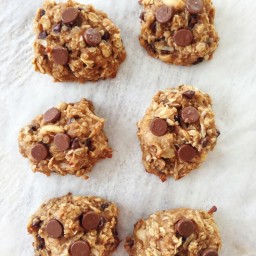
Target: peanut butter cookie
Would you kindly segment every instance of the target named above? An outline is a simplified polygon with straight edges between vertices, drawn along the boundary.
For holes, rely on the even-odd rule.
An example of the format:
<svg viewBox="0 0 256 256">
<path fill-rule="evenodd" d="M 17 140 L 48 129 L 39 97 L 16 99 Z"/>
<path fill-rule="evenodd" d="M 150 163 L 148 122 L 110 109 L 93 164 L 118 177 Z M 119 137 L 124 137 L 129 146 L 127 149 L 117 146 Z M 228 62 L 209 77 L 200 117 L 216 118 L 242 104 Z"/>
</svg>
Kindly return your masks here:
<svg viewBox="0 0 256 256">
<path fill-rule="evenodd" d="M 119 29 L 103 12 L 96 10 L 92 5 L 83 5 L 70 0 L 65 3 L 56 3 L 52 0 L 47 0 L 42 7 L 37 12 L 35 19 L 35 23 L 36 39 L 34 45 L 35 58 L 33 62 L 36 70 L 44 74 L 46 73 L 52 76 L 56 82 L 65 81 L 76 81 L 80 82 L 91 81 L 96 81 L 100 79 L 113 78 L 116 76 L 119 66 L 124 60 L 126 56 Z"/>
<path fill-rule="evenodd" d="M 105 158 L 110 158 L 112 155 L 112 150 L 108 145 L 108 141 L 103 130 L 104 120 L 93 113 L 94 109 L 92 103 L 83 98 L 79 103 L 60 103 L 57 107 L 51 108 L 43 114 L 39 115 L 28 125 L 21 129 L 18 140 L 21 154 L 30 160 L 32 168 L 34 172 L 41 172 L 49 176 L 53 172 L 62 175 L 71 174 L 88 178 L 86 174 L 91 170 L 98 160 Z"/>
<path fill-rule="evenodd" d="M 144 7 L 144 9 L 140 16 L 141 22 L 141 33 L 139 37 L 139 40 L 141 44 L 147 51 L 149 55 L 155 58 L 158 58 L 163 61 L 169 63 L 188 66 L 193 64 L 197 64 L 205 60 L 211 59 L 218 45 L 219 38 L 214 26 L 215 9 L 211 1 L 212 0 L 141 0 L 140 2 Z"/>
<path fill-rule="evenodd" d="M 99 255 L 106 256 L 110 255 L 115 250 L 119 243 L 117 231 L 117 220 L 118 210 L 116 206 L 112 203 L 100 198 L 94 197 L 72 196 L 72 194 L 68 194 L 65 196 L 52 199 L 42 205 L 30 219 L 27 228 L 28 232 L 33 235 L 34 239 L 33 245 L 36 256 L 45 256 L 49 255 L 54 256 L 97 256 Z"/>
<path fill-rule="evenodd" d="M 215 206 L 208 212 L 183 208 L 172 210 L 160 211 L 150 216 L 145 220 L 143 219 L 138 221 L 134 226 L 133 236 L 127 237 L 125 247 L 130 256 L 146 256 L 150 255 L 167 256 L 218 256 L 221 246 L 221 238 L 217 227 L 213 218 L 213 214 L 216 210 Z"/>
<path fill-rule="evenodd" d="M 219 130 L 216 128 L 214 114 L 212 108 L 212 104 L 210 96 L 191 86 L 186 85 L 182 85 L 176 88 L 167 89 L 159 92 L 155 95 L 151 104 L 142 120 L 138 124 L 138 136 L 143 154 L 143 162 L 147 172 L 152 173 L 160 177 L 162 181 L 166 180 L 168 176 L 172 176 L 176 180 L 183 177 L 201 164 L 205 159 L 209 151 L 213 150 L 217 142 L 217 138 L 220 134 Z"/>
</svg>

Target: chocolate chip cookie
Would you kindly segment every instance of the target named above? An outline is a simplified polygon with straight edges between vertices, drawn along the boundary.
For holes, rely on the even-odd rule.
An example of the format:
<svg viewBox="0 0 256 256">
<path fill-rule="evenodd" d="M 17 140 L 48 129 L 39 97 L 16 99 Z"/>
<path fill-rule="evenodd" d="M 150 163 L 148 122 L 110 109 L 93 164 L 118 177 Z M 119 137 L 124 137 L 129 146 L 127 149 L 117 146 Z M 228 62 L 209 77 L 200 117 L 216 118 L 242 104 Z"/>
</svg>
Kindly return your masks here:
<svg viewBox="0 0 256 256">
<path fill-rule="evenodd" d="M 27 229 L 29 233 L 33 235 L 34 239 L 33 246 L 35 251 L 35 255 L 40 256 L 47 256 L 45 255 L 58 256 L 62 255 L 65 256 L 84 256 L 101 255 L 108 256 L 115 250 L 119 243 L 117 231 L 117 221 L 118 209 L 114 204 L 101 198 L 94 197 L 72 196 L 72 194 L 68 194 L 65 196 L 52 199 L 42 205 L 31 217 L 28 223 Z"/>
<path fill-rule="evenodd" d="M 142 0 L 139 2 L 143 5 L 144 9 L 140 16 L 141 22 L 141 33 L 139 37 L 139 40 L 141 44 L 146 50 L 151 57 L 158 58 L 165 62 L 178 65 L 183 65 L 187 66 L 200 63 L 202 61 L 211 59 L 218 45 L 219 38 L 214 26 L 215 9 L 211 1 L 212 0 Z"/>
<path fill-rule="evenodd" d="M 19 144 L 19 148 L 22 155 L 30 160 L 32 168 L 34 172 L 41 172 L 49 176 L 53 172 L 62 175 L 71 174 L 88 178 L 86 174 L 91 170 L 98 160 L 105 158 L 110 158 L 112 155 L 112 150 L 108 145 L 108 141 L 103 130 L 104 120 L 94 114 L 93 103 L 83 98 L 79 103 L 62 103 L 55 107 L 49 109 L 43 114 L 39 115 L 28 125 L 21 129 L 18 140 Z"/>
<path fill-rule="evenodd" d="M 80 4 L 70 0 L 65 3 L 56 3 L 51 0 L 47 0 L 42 7 L 37 12 L 35 19 L 35 23 L 36 39 L 34 45 L 35 56 L 33 61 L 36 71 L 53 76 L 54 80 L 58 82 L 63 81 L 76 81 L 80 82 L 91 81 L 95 81 L 100 79 L 113 78 L 116 76 L 120 64 L 125 60 L 126 54 L 122 41 L 119 28 L 109 19 L 106 14 L 94 8 L 93 6 Z"/>
<path fill-rule="evenodd" d="M 221 240 L 218 228 L 213 218 L 213 214 L 216 210 L 215 206 L 208 212 L 183 208 L 172 210 L 159 211 L 151 215 L 146 220 L 142 219 L 137 222 L 134 226 L 133 235 L 126 239 L 125 247 L 130 256 L 146 256 L 150 255 L 173 256 L 218 256 L 221 248 Z"/>
<path fill-rule="evenodd" d="M 147 172 L 152 173 L 160 177 L 162 181 L 166 180 L 168 176 L 172 176 L 176 180 L 183 177 L 201 164 L 205 159 L 209 151 L 213 150 L 215 146 L 220 133 L 215 124 L 215 120 L 210 96 L 191 86 L 186 85 L 182 85 L 176 88 L 171 88 L 157 93 L 154 97 L 151 104 L 142 120 L 138 124 L 138 136 L 143 154 L 143 162 Z"/>
</svg>

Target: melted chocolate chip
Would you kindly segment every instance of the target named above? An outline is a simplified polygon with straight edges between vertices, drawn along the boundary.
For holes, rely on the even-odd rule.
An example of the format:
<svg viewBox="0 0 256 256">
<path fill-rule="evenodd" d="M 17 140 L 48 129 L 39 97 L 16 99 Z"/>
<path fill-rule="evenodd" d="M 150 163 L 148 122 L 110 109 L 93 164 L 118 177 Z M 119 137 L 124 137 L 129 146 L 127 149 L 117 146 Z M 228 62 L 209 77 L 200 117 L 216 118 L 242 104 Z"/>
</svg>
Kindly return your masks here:
<svg viewBox="0 0 256 256">
<path fill-rule="evenodd" d="M 98 229 L 102 229 L 103 228 L 105 223 L 106 223 L 106 219 L 103 217 L 101 217 L 100 222 L 98 226 Z"/>
<path fill-rule="evenodd" d="M 61 23 L 57 23 L 59 24 L 54 25 L 53 30 L 53 32 L 58 33 L 61 31 Z"/>
<path fill-rule="evenodd" d="M 39 229 L 41 225 L 42 222 L 39 217 L 35 217 L 32 222 L 32 227 L 36 229 Z"/>
<path fill-rule="evenodd" d="M 205 138 L 201 140 L 202 147 L 204 148 L 208 145 L 209 141 L 208 137 L 205 137 Z"/>
<path fill-rule="evenodd" d="M 71 149 L 75 149 L 80 148 L 80 146 L 78 138 L 76 138 L 72 141 L 71 145 Z"/>
<path fill-rule="evenodd" d="M 103 211 L 110 206 L 110 203 L 106 202 L 108 203 L 105 203 L 101 204 L 100 209 Z"/>
<path fill-rule="evenodd" d="M 184 91 L 183 96 L 188 99 L 192 99 L 194 97 L 195 93 L 195 91 L 189 90 L 185 92 Z"/>
<path fill-rule="evenodd" d="M 89 151 L 93 151 L 94 149 L 94 145 L 93 147 L 92 141 L 89 137 L 87 140 L 86 138 L 86 144 L 85 142 L 86 148 L 87 146 Z"/>
<path fill-rule="evenodd" d="M 151 31 L 154 33 L 156 33 L 157 27 L 157 23 L 155 22 L 153 22 L 150 26 Z"/>
<path fill-rule="evenodd" d="M 198 16 L 196 15 L 190 15 L 189 19 L 188 26 L 190 29 L 193 29 L 196 24 L 197 24 L 198 20 Z"/>
<path fill-rule="evenodd" d="M 180 118 L 179 115 L 175 115 L 174 118 L 174 119 L 176 122 L 180 122 Z"/>
<path fill-rule="evenodd" d="M 110 33 L 107 31 L 105 31 L 103 37 L 102 35 L 102 40 L 103 40 L 107 41 L 110 37 Z"/>
<path fill-rule="evenodd" d="M 36 236 L 38 242 L 37 249 L 37 250 L 41 250 L 41 249 L 45 248 L 45 242 L 43 238 L 38 235 L 37 234 L 37 238 Z"/>
<path fill-rule="evenodd" d="M 38 128 L 36 126 L 32 125 L 29 130 L 31 132 L 37 131 Z"/>
<path fill-rule="evenodd" d="M 44 16 L 45 14 L 45 10 L 43 9 L 41 9 L 39 13 L 40 17 Z"/>
<path fill-rule="evenodd" d="M 140 18 L 143 22 L 145 18 L 145 12 L 141 12 L 140 17 Z"/>
<path fill-rule="evenodd" d="M 126 241 L 126 245 L 130 247 L 132 247 L 134 244 L 134 240 L 130 239 Z"/>
<path fill-rule="evenodd" d="M 39 33 L 38 38 L 39 39 L 45 39 L 47 37 L 47 33 L 44 31 L 43 31 Z"/>
<path fill-rule="evenodd" d="M 192 64 L 195 65 L 202 63 L 204 60 L 204 58 L 200 57 Z"/>
</svg>

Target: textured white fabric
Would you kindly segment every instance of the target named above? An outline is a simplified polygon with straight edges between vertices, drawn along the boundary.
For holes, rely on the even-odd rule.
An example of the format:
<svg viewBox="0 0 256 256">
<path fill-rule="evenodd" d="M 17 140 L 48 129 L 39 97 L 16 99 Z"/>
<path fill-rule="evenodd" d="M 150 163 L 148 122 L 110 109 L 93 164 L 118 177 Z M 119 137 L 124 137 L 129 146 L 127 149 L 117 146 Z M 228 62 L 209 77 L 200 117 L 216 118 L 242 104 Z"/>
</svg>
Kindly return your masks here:
<svg viewBox="0 0 256 256">
<path fill-rule="evenodd" d="M 104 10 L 121 29 L 128 56 L 116 79 L 83 85 L 72 83 L 54 84 L 50 77 L 34 72 L 31 64 L 33 53 L 33 19 L 36 9 L 42 4 L 42 0 L 0 0 L 0 73 L 0 173 L 0 256 L 24 256 L 33 255 L 32 242 L 26 231 L 27 219 L 44 200 L 71 192 L 80 195 L 93 195 L 105 197 L 117 203 L 120 209 L 120 219 L 119 232 L 122 239 L 132 232 L 133 224 L 140 218 L 145 217 L 157 210 L 179 207 L 187 207 L 207 209 L 216 204 L 219 209 L 215 216 L 220 229 L 223 240 L 222 256 L 256 256 L 256 219 L 255 215 L 256 209 L 256 159 L 256 83 L 255 66 L 256 18 L 255 14 L 256 2 L 252 0 L 214 0 L 217 10 L 216 25 L 221 41 L 212 61 L 191 67 L 180 67 L 168 65 L 149 57 L 139 45 L 137 38 L 139 31 L 139 14 L 141 9 L 136 0 L 89 0 L 98 8 Z M 171 86 L 175 86 L 184 83 L 194 85 L 212 96 L 218 124 L 221 134 L 216 150 L 210 154 L 205 164 L 198 170 L 177 182 L 170 180 L 163 183 L 156 177 L 145 172 L 141 162 L 141 154 L 136 134 L 136 123 L 144 114 L 153 96 L 158 90 Z M 36 114 L 41 113 L 62 101 L 78 101 L 82 96 L 94 101 L 97 114 L 107 119 L 105 131 L 114 150 L 113 158 L 100 162 L 94 169 L 87 181 L 71 176 L 64 177 L 53 175 L 49 178 L 39 173 L 35 174 L 31 172 L 28 161 L 22 158 L 18 152 L 17 137 L 19 129 L 31 120 Z M 115 255 L 121 256 L 126 254 L 121 243 Z"/>
</svg>

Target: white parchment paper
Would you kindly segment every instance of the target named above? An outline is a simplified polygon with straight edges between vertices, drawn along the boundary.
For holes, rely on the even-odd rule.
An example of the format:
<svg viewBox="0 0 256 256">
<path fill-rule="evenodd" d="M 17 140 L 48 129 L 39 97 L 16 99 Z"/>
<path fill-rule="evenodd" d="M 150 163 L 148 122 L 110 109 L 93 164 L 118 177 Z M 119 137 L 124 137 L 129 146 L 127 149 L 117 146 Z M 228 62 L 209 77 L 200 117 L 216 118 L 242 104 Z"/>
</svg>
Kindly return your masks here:
<svg viewBox="0 0 256 256">
<path fill-rule="evenodd" d="M 36 9 L 42 4 L 42 0 L 0 0 L 0 165 L 0 256 L 26 256 L 33 255 L 32 242 L 26 231 L 27 219 L 39 206 L 45 200 L 72 192 L 78 195 L 94 195 L 104 197 L 117 203 L 120 209 L 119 228 L 120 238 L 124 240 L 126 236 L 132 232 L 133 224 L 139 219 L 147 216 L 157 210 L 184 207 L 201 208 L 207 210 L 213 205 L 217 205 L 219 209 L 215 216 L 223 238 L 222 256 L 256 256 L 256 118 L 256 28 L 256 2 L 252 0 L 214 0 L 217 10 L 216 24 L 221 40 L 213 60 L 193 67 L 180 67 L 168 65 L 149 57 L 139 45 L 137 38 L 139 31 L 139 14 L 141 9 L 136 0 L 100 0 L 80 1 L 94 4 L 99 9 L 104 10 L 121 29 L 128 56 L 115 79 L 82 85 L 74 83 L 55 84 L 50 77 L 34 72 L 31 62 L 33 57 L 33 19 Z M 141 153 L 136 135 L 136 123 L 144 114 L 153 96 L 158 90 L 184 83 L 191 84 L 210 94 L 213 99 L 217 122 L 221 135 L 215 151 L 211 153 L 201 168 L 179 181 L 168 180 L 164 184 L 156 177 L 145 172 L 141 162 Z M 22 158 L 18 152 L 17 137 L 19 129 L 31 120 L 34 116 L 63 101 L 78 101 L 82 96 L 94 101 L 97 114 L 107 119 L 105 129 L 114 152 L 112 159 L 105 160 L 97 164 L 87 181 L 71 176 L 62 177 L 55 175 L 48 177 L 31 171 L 27 160 Z M 114 255 L 127 255 L 122 242 Z"/>
</svg>

